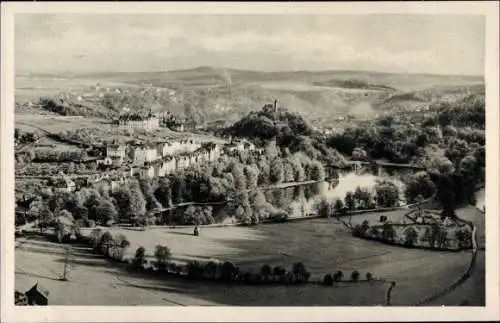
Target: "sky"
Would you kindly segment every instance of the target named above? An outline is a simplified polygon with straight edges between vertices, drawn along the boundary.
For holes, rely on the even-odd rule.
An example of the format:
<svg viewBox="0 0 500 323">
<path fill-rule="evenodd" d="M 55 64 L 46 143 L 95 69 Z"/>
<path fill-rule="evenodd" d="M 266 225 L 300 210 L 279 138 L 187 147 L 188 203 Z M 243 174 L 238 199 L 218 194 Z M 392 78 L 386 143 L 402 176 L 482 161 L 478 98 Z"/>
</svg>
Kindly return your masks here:
<svg viewBox="0 0 500 323">
<path fill-rule="evenodd" d="M 129 14 L 18 14 L 15 18 L 15 65 L 17 73 L 53 73 L 166 71 L 206 66 L 262 71 L 323 70 L 364 70 L 400 73 L 418 73 L 484 75 L 485 33 L 484 16 L 424 15 L 201 15 Z"/>
</svg>

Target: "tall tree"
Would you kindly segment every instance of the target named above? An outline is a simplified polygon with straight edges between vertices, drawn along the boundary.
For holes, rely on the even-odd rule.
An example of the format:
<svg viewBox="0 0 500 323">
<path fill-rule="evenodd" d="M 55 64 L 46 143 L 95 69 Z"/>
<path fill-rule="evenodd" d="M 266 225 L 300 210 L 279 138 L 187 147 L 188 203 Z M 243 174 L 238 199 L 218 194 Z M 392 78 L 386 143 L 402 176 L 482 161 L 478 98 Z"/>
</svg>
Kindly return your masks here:
<svg viewBox="0 0 500 323">
<path fill-rule="evenodd" d="M 416 199 L 418 195 L 425 199 L 431 197 L 436 191 L 436 186 L 432 180 L 427 172 L 418 172 L 411 176 L 406 186 L 405 191 L 405 196 L 408 203 L 413 203 Z"/>
<path fill-rule="evenodd" d="M 129 208 L 128 213 L 131 218 L 140 218 L 144 216 L 146 211 L 146 201 L 142 192 L 139 186 L 137 185 L 131 185 L 130 188 L 130 204 Z"/>
<path fill-rule="evenodd" d="M 157 189 L 154 191 L 154 195 L 158 201 L 162 204 L 163 207 L 169 207 L 171 204 L 171 196 L 172 194 L 171 189 L 171 185 L 170 181 L 166 178 L 160 178 L 159 180 Z"/>
<path fill-rule="evenodd" d="M 97 207 L 96 210 L 96 221 L 102 225 L 106 225 L 109 222 L 115 222 L 118 216 L 118 212 L 115 207 L 113 203 L 112 203 L 108 200 L 103 199 Z"/>
<path fill-rule="evenodd" d="M 169 258 L 170 260 L 171 254 L 170 250 L 168 247 L 160 245 L 155 246 L 155 251 L 154 255 L 157 261 L 156 266 L 157 264 L 157 268 L 161 271 L 165 271 L 167 267 L 168 263 Z"/>
<path fill-rule="evenodd" d="M 382 207 L 390 207 L 394 206 L 398 202 L 399 196 L 399 189 L 394 182 L 386 180 L 379 181 L 375 184 L 376 200 L 377 204 Z"/>
</svg>

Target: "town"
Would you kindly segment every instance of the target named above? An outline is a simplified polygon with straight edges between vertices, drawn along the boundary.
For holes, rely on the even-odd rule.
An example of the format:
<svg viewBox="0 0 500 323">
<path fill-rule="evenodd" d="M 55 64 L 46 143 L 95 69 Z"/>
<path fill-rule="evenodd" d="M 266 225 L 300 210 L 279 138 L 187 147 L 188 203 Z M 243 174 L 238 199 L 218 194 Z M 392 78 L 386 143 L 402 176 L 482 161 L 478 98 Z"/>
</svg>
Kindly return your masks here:
<svg viewBox="0 0 500 323">
<path fill-rule="evenodd" d="M 460 62 L 464 44 L 472 44 L 483 23 L 450 18 L 450 23 L 415 16 L 411 23 L 392 16 L 381 19 L 368 16 L 357 19 L 294 16 L 283 20 L 275 16 L 208 16 L 204 18 L 130 15 L 125 18 L 75 14 L 75 20 L 53 14 L 42 22 L 31 17 L 19 18 L 16 42 L 24 56 L 16 61 L 14 144 L 15 207 L 9 213 L 15 225 L 13 291 L 16 305 L 178 306 L 485 306 L 486 215 L 492 212 L 486 204 L 486 100 L 486 80 L 478 67 Z M 418 45 L 424 59 L 405 59 L 408 47 Z M 479 45 L 467 49 L 467 58 L 483 55 Z M 425 58 L 435 51 L 436 67 Z M 370 26 L 382 27 L 375 38 Z M 454 49 L 443 53 L 437 43 Z M 419 34 L 409 42 L 408 34 Z M 49 48 L 65 48 L 62 53 Z"/>
</svg>

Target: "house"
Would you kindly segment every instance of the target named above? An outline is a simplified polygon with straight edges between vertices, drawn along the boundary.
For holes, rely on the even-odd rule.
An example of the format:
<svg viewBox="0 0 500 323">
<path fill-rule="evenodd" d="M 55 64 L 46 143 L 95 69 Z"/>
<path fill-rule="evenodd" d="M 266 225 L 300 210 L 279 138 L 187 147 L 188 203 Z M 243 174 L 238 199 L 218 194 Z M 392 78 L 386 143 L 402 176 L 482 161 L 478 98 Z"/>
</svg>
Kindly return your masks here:
<svg viewBox="0 0 500 323">
<path fill-rule="evenodd" d="M 155 176 L 164 176 L 172 173 L 175 172 L 176 168 L 176 159 L 172 157 L 170 157 L 165 160 L 163 160 L 161 164 L 159 164 L 155 174 Z"/>
<path fill-rule="evenodd" d="M 124 162 L 124 157 L 122 156 L 115 156 L 111 157 L 111 165 L 115 167 L 120 167 Z"/>
<path fill-rule="evenodd" d="M 76 190 L 76 185 L 74 181 L 66 175 L 60 171 L 59 176 L 55 181 L 54 184 L 54 190 L 58 191 L 73 192 Z"/>
<path fill-rule="evenodd" d="M 130 150 L 129 157 L 134 163 L 138 163 L 151 162 L 157 159 L 158 158 L 156 145 L 139 145 L 135 146 L 133 146 Z"/>
<path fill-rule="evenodd" d="M 245 146 L 243 142 L 239 142 L 235 141 L 230 143 L 225 146 L 225 150 L 230 153 L 236 153 L 245 149 Z"/>
<path fill-rule="evenodd" d="M 183 155 L 181 155 L 176 158 L 177 163 L 176 164 L 176 170 L 182 170 L 187 168 L 191 166 L 191 157 L 185 154 Z"/>
<path fill-rule="evenodd" d="M 113 178 L 110 182 L 110 188 L 112 192 L 116 192 L 120 187 L 124 187 L 122 186 L 127 183 L 127 181 L 126 177 L 122 176 L 119 177 L 115 178 Z"/>
<path fill-rule="evenodd" d="M 32 288 L 25 293 L 28 300 L 28 304 L 31 305 L 40 305 L 47 306 L 48 304 L 49 291 L 42 286 L 37 282 Z"/>
<path fill-rule="evenodd" d="M 136 166 L 131 166 L 129 170 L 129 174 L 128 172 L 127 176 L 135 176 L 135 175 L 140 173 L 140 167 Z"/>
<path fill-rule="evenodd" d="M 155 175 L 155 166 L 151 164 L 152 165 L 146 165 L 140 168 L 138 173 L 140 177 L 149 178 L 153 178 Z"/>
<path fill-rule="evenodd" d="M 125 158 L 126 156 L 126 147 L 125 145 L 115 144 L 111 144 L 106 146 L 106 156 L 109 157 L 120 157 Z"/>
<path fill-rule="evenodd" d="M 250 151 L 254 151 L 256 148 L 254 144 L 248 141 L 243 141 L 243 149 L 246 150 Z"/>
<path fill-rule="evenodd" d="M 110 158 L 112 157 L 106 157 L 103 159 L 97 160 L 97 165 L 111 166 L 113 162 L 114 161 Z"/>
<path fill-rule="evenodd" d="M 121 116 L 118 120 L 118 125 L 123 128 L 130 129 L 145 129 L 149 130 L 154 129 L 158 129 L 160 126 L 160 119 L 156 116 L 150 112 L 147 116 L 143 116 L 135 114 L 133 115 L 125 115 Z"/>
</svg>

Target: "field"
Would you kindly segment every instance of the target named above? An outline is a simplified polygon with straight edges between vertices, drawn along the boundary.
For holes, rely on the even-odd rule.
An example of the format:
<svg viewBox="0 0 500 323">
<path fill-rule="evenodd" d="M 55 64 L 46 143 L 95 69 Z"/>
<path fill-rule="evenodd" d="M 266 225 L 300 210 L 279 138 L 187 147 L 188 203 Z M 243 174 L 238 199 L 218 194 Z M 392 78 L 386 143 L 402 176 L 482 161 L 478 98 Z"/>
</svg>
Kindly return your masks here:
<svg viewBox="0 0 500 323">
<path fill-rule="evenodd" d="M 43 137 L 47 132 L 54 133 L 73 131 L 84 128 L 86 132 L 91 132 L 97 139 L 114 140 L 122 142 L 132 139 L 140 139 L 144 140 L 153 139 L 157 140 L 164 139 L 183 139 L 190 138 L 205 141 L 210 141 L 221 142 L 221 139 L 209 135 L 186 132 L 179 132 L 173 131 L 167 128 L 160 128 L 154 131 L 134 130 L 127 130 L 118 128 L 111 124 L 109 120 L 93 118 L 73 117 L 52 115 L 32 114 L 16 114 L 15 119 L 15 127 L 22 131 L 39 133 Z M 39 144 L 57 144 L 58 149 L 67 148 L 67 144 L 44 138 Z"/>
<path fill-rule="evenodd" d="M 289 268 L 293 262 L 302 261 L 311 272 L 313 280 L 321 279 L 324 274 L 342 270 L 346 276 L 356 269 L 364 276 L 368 271 L 378 278 L 395 281 L 397 286 L 394 292 L 394 305 L 411 305 L 453 284 L 466 270 L 470 262 L 470 252 L 449 253 L 407 249 L 354 238 L 333 221 L 319 220 L 263 225 L 252 227 L 204 228 L 198 238 L 192 236 L 192 228 L 160 229 L 150 229 L 146 231 L 134 231 L 114 228 L 110 230 L 113 234 L 125 234 L 132 243 L 126 256 L 131 256 L 139 245 L 144 246 L 151 255 L 156 244 L 168 245 L 175 260 L 197 259 L 202 260 L 215 259 L 230 260 L 240 267 L 258 271 L 263 264 L 280 265 Z M 76 259 L 71 281 L 66 284 L 53 279 L 62 271 L 62 251 L 60 247 L 46 242 L 28 242 L 16 250 L 16 285 L 20 289 L 25 289 L 37 279 L 54 292 L 54 302 L 58 304 L 166 305 L 178 303 L 184 305 L 283 305 L 282 300 L 288 305 L 370 305 L 383 304 L 388 283 L 378 282 L 372 284 L 342 285 L 336 288 L 327 288 L 315 285 L 284 287 L 229 286 L 206 282 L 189 282 L 181 279 L 171 278 L 160 280 L 132 275 L 96 256 L 87 254 L 83 249 L 75 251 Z M 435 301 L 432 305 L 458 305 L 466 300 L 471 305 L 484 305 L 484 254 L 478 256 L 478 265 L 471 279 L 474 283 L 468 281 L 443 299 Z M 69 292 L 79 283 L 91 292 L 82 294 Z M 106 299 L 98 297 L 105 291 Z M 473 213 L 473 209 L 467 209 L 463 212 Z M 85 294 L 92 295 L 89 299 Z"/>
<path fill-rule="evenodd" d="M 103 82 L 97 79 L 58 75 L 17 75 L 15 82 L 16 87 L 15 92 L 16 101 L 28 101 L 38 97 L 49 96 L 65 91 L 72 91 L 76 92 L 83 91 L 87 91 L 98 83 L 99 83 L 103 86 L 137 87 L 133 85 L 116 82 Z"/>
<path fill-rule="evenodd" d="M 211 305 L 268 306 L 292 306 L 307 305 L 314 306 L 383 304 L 387 283 L 374 283 L 370 285 L 361 282 L 358 286 L 340 286 L 336 288 L 325 288 L 313 285 L 304 286 L 276 287 L 231 286 L 205 282 L 191 282 L 179 279 L 155 279 L 131 274 L 108 263 L 104 260 L 81 252 L 75 257 L 73 269 L 69 272 L 69 282 L 62 282 L 58 280 L 62 272 L 62 250 L 56 246 L 42 247 L 38 246 L 36 252 L 16 250 L 16 273 L 15 284 L 17 289 L 24 291 L 28 289 L 37 281 L 50 291 L 50 305 L 141 305 L 182 306 Z M 56 249 L 60 254 L 52 254 Z"/>
</svg>

